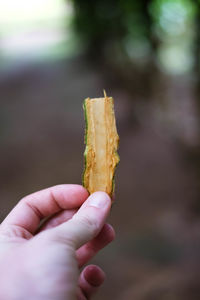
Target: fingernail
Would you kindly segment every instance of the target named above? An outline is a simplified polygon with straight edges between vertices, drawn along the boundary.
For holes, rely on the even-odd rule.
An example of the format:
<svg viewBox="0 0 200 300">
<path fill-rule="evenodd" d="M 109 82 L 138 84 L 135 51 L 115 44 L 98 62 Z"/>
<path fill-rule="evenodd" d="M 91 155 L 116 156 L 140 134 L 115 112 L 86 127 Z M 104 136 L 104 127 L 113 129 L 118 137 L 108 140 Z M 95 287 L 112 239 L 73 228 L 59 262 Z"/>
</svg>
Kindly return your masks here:
<svg viewBox="0 0 200 300">
<path fill-rule="evenodd" d="M 98 208 L 102 208 L 108 205 L 110 202 L 111 201 L 109 196 L 106 193 L 102 192 L 96 192 L 92 194 L 89 198 L 89 200 L 88 204 L 91 206 L 97 207 Z"/>
</svg>

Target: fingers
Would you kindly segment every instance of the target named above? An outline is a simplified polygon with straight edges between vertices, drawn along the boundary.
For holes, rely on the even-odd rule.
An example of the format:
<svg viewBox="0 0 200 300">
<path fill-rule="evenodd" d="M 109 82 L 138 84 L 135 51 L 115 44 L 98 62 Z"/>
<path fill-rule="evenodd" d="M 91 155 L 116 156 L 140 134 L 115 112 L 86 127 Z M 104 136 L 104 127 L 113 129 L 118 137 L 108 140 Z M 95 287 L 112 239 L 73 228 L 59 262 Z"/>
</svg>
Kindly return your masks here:
<svg viewBox="0 0 200 300">
<path fill-rule="evenodd" d="M 57 213 L 44 222 L 41 227 L 37 230 L 37 233 L 43 231 L 47 229 L 50 229 L 55 227 L 65 222 L 66 222 L 72 218 L 75 213 L 76 213 L 78 209 L 72 209 L 68 210 L 64 210 L 60 212 Z"/>
<path fill-rule="evenodd" d="M 98 288 L 102 285 L 105 279 L 105 274 L 102 270 L 102 269 L 95 265 L 91 265 L 84 268 L 84 269 L 81 274 L 79 280 L 79 285 L 82 292 L 86 297 L 86 299 L 90 299 L 92 295 L 93 295 L 97 292 Z"/>
<path fill-rule="evenodd" d="M 77 260 L 79 265 L 79 267 L 81 267 L 85 264 L 103 248 L 112 241 L 115 237 L 115 232 L 113 228 L 110 224 L 105 224 L 100 232 L 95 238 L 84 245 L 76 251 Z"/>
<path fill-rule="evenodd" d="M 84 245 L 76 251 L 76 254 L 79 267 L 81 267 L 85 264 L 103 248 L 111 242 L 115 237 L 115 232 L 113 228 L 110 224 L 105 224 L 100 232 L 95 238 Z M 73 215 L 78 211 L 74 209 L 75 210 L 66 210 L 58 213 L 51 218 L 46 222 L 43 225 L 38 232 L 44 231 L 44 230 L 53 228 L 65 222 L 66 222 L 73 217 Z"/>
<path fill-rule="evenodd" d="M 106 193 L 102 192 L 96 192 L 91 195 L 84 203 L 75 215 L 69 221 L 58 226 L 52 229 L 47 231 L 50 238 L 64 244 L 70 245 L 76 249 L 80 247 L 84 244 L 96 237 L 101 230 L 109 213 L 111 205 L 111 199 Z"/>
<path fill-rule="evenodd" d="M 67 209 L 72 209 L 80 207 L 85 200 L 86 200 L 88 196 L 88 192 L 82 186 L 76 185 L 59 185 L 57 186 L 51 187 L 38 192 L 32 194 L 22 199 L 10 213 L 6 218 L 2 224 L 2 226 L 6 226 L 13 225 L 23 228 L 31 233 L 35 232 L 42 218 L 49 216 L 58 212 L 59 211 Z"/>
</svg>

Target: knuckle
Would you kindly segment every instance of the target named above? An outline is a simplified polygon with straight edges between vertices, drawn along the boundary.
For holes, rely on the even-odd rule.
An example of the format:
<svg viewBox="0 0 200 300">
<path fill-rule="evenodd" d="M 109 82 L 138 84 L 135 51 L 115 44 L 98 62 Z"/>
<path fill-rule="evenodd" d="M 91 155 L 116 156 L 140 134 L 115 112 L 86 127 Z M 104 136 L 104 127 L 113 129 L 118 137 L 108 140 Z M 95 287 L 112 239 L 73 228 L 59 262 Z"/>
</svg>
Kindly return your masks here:
<svg viewBox="0 0 200 300">
<path fill-rule="evenodd" d="M 99 228 L 97 220 L 93 217 L 86 215 L 84 216 L 80 219 L 80 221 L 84 226 L 85 228 L 86 226 L 87 230 L 94 234 L 98 232 L 99 230 Z"/>
</svg>

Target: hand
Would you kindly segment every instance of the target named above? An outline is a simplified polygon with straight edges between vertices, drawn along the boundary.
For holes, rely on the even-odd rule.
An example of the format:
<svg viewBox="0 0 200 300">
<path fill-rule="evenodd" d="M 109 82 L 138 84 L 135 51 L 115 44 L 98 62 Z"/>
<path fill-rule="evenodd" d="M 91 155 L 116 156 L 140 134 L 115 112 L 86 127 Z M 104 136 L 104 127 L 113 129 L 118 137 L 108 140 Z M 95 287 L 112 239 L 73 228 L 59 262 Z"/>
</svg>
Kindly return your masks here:
<svg viewBox="0 0 200 300">
<path fill-rule="evenodd" d="M 102 248 L 114 239 L 114 231 L 111 225 L 105 224 L 106 218 L 110 210 L 111 205 L 111 201 L 108 195 L 102 192 L 97 192 L 88 197 L 88 193 L 82 186 L 76 185 L 59 185 L 35 193 L 22 199 L 10 213 L 0 226 L 0 300 L 70 300 L 75 299 L 82 300 L 89 299 L 102 283 L 105 276 L 103 271 L 98 267 L 94 265 L 85 267 L 79 277 L 79 269 Z M 41 220 L 45 220 L 43 224 L 39 227 Z"/>
</svg>

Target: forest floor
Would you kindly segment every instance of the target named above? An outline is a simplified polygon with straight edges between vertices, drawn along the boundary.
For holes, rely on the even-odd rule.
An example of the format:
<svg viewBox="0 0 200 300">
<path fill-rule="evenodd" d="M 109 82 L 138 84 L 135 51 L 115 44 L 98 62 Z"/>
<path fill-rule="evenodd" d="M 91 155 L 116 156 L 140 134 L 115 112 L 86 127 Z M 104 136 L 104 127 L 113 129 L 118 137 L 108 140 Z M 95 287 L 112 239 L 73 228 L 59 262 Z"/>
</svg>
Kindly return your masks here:
<svg viewBox="0 0 200 300">
<path fill-rule="evenodd" d="M 86 62 L 81 58 L 71 60 L 41 65 L 16 67 L 12 72 L 0 74 L 0 97 L 1 101 L 0 118 L 0 130 L 1 134 L 0 145 L 0 215 L 1 221 L 17 202 L 25 195 L 45 187 L 61 183 L 81 183 L 84 145 L 84 124 L 82 104 L 84 98 L 101 96 L 103 88 L 107 88 L 107 94 L 114 96 L 120 142 L 120 153 L 121 160 L 116 177 L 116 201 L 113 206 L 109 220 L 116 229 L 116 240 L 92 261 L 104 268 L 108 279 L 95 299 L 138 300 L 195 300 L 199 299 L 200 291 L 198 278 L 200 277 L 200 236 L 199 195 L 200 187 L 195 164 L 192 163 L 186 147 L 173 135 L 177 127 L 168 127 L 159 121 L 158 114 L 160 107 L 150 99 L 140 102 L 138 95 L 132 97 L 128 92 L 113 82 L 106 81 L 100 69 Z M 175 83 L 171 83 L 168 90 L 174 89 Z M 185 97 L 192 97 L 188 91 Z M 177 106 L 172 106 L 174 111 Z"/>
</svg>

